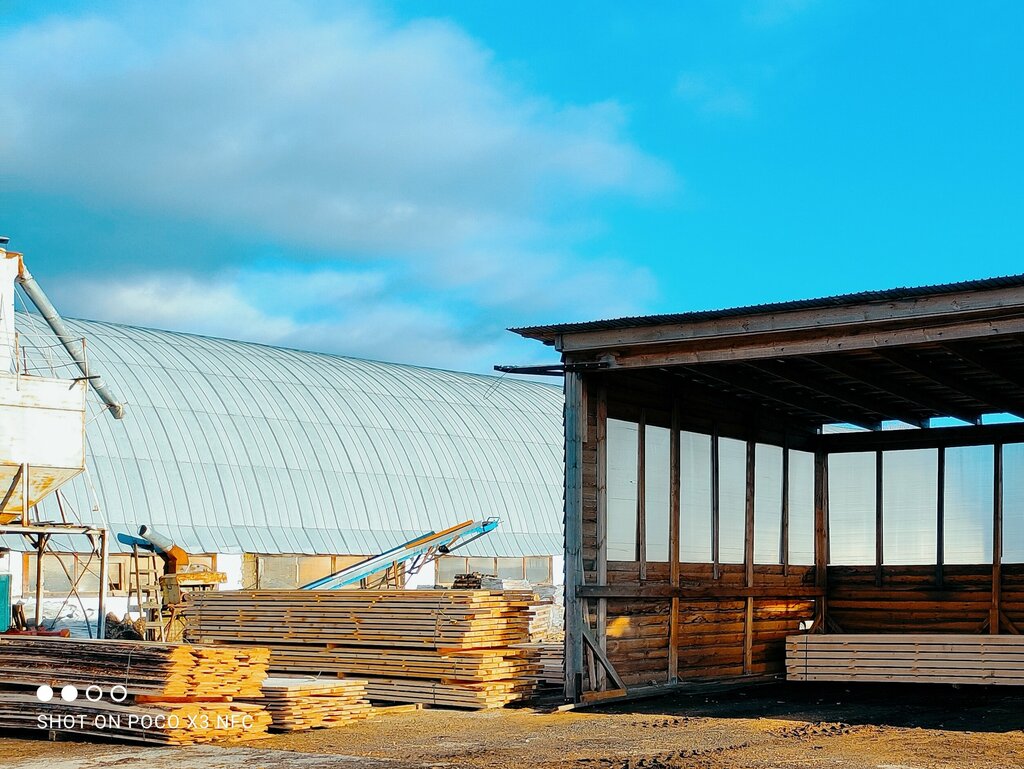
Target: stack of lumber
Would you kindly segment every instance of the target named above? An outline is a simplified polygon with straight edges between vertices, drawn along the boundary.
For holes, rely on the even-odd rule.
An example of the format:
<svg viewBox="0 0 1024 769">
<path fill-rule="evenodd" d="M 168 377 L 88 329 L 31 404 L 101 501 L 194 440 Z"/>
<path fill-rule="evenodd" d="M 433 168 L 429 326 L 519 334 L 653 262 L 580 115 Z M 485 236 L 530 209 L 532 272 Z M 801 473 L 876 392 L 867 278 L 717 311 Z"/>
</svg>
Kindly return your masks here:
<svg viewBox="0 0 1024 769">
<path fill-rule="evenodd" d="M 481 589 L 482 585 L 482 579 L 483 575 L 477 572 L 455 575 L 452 587 L 454 589 Z"/>
<path fill-rule="evenodd" d="M 259 697 L 269 664 L 269 648 L 198 646 L 137 641 L 112 641 L 0 636 L 0 728 L 30 728 L 44 736 L 50 731 L 97 736 L 157 744 L 184 744 L 265 737 L 271 718 L 260 705 L 234 701 L 243 697 Z M 36 696 L 37 688 L 46 684 L 56 693 L 45 703 Z M 74 686 L 79 694 L 68 703 L 59 695 L 64 686 Z M 42 717 L 46 726 L 42 728 L 36 717 Z"/>
<path fill-rule="evenodd" d="M 530 696 L 535 684 L 536 665 L 515 644 L 529 641 L 529 608 L 535 597 L 529 591 L 443 590 L 345 591 L 247 591 L 194 594 L 185 613 L 189 639 L 205 643 L 259 643 L 271 646 L 271 669 L 276 673 L 328 673 L 365 679 L 367 696 L 374 701 L 433 704 L 473 708 L 496 707 Z"/>
<path fill-rule="evenodd" d="M 1013 635 L 911 634 L 857 634 L 805 635 L 790 636 L 786 642 L 787 679 L 800 681 L 875 682 L 895 682 L 1024 685 L 1024 637 Z"/>
<path fill-rule="evenodd" d="M 340 726 L 367 718 L 373 711 L 367 696 L 366 682 L 358 679 L 320 679 L 309 677 L 272 677 L 264 680 L 262 698 L 252 701 L 263 706 L 272 718 L 271 731 L 286 732 Z"/>
<path fill-rule="evenodd" d="M 516 645 L 516 648 L 524 650 L 529 661 L 533 663 L 534 671 L 532 678 L 538 685 L 547 686 L 562 686 L 564 681 L 564 641 L 560 642 L 534 642 Z"/>
<path fill-rule="evenodd" d="M 481 575 L 481 588 L 487 590 L 520 591 L 532 591 L 532 585 L 528 580 L 516 578 L 504 578 L 491 575 Z"/>
<path fill-rule="evenodd" d="M 136 641 L 117 641 L 17 636 L 2 636 L 0 640 L 0 683 L 33 686 L 44 684 L 74 685 L 80 689 L 93 685 L 106 689 L 114 685 L 123 685 L 129 694 L 166 697 L 234 697 L 259 695 L 262 680 L 267 676 L 270 652 L 267 648 L 202 646 Z"/>
</svg>

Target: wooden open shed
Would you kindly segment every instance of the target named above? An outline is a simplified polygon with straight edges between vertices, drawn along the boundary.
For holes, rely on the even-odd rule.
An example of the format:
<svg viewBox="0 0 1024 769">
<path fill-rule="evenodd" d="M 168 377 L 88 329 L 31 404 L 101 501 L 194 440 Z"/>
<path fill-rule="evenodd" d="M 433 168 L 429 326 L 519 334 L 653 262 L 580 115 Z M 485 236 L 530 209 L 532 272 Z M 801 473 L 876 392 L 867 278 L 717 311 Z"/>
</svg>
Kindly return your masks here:
<svg viewBox="0 0 1024 769">
<path fill-rule="evenodd" d="M 733 309 L 515 329 L 517 333 L 554 346 L 562 355 L 565 378 L 565 482 L 566 696 L 577 701 L 643 693 L 697 682 L 758 679 L 784 672 L 786 638 L 798 633 L 1016 635 L 1024 626 L 1024 554 L 1024 275 L 947 285 L 900 289 Z"/>
</svg>

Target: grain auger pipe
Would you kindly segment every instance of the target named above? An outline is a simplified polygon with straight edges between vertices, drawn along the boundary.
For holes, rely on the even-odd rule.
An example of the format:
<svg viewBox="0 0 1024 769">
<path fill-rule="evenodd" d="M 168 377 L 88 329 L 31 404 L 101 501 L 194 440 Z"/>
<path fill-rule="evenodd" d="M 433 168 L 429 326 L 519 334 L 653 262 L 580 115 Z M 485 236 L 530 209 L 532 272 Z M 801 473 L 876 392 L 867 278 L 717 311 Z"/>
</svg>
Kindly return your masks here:
<svg viewBox="0 0 1024 769">
<path fill-rule="evenodd" d="M 114 419 L 123 419 L 126 407 L 116 397 L 101 377 L 91 372 L 80 344 L 80 338 L 73 335 L 66 326 L 61 316 L 40 286 L 25 266 L 23 255 L 15 252 L 6 251 L 7 238 L 0 238 L 0 249 L 4 256 L 17 257 L 19 261 L 17 281 L 76 364 L 97 395 L 109 409 Z"/>
</svg>

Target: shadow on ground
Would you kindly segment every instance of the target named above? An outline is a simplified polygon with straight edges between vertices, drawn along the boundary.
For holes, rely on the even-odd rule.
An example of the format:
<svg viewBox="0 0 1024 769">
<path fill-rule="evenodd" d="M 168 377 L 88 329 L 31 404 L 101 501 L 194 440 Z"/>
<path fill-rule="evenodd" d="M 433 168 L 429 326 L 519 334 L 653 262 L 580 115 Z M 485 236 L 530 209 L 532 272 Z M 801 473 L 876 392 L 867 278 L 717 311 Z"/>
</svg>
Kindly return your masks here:
<svg viewBox="0 0 1024 769">
<path fill-rule="evenodd" d="M 601 712 L 623 714 L 655 714 L 685 718 L 767 718 L 811 723 L 822 722 L 945 730 L 950 731 L 1001 733 L 1024 729 L 1024 689 L 1017 687 L 958 687 L 939 685 L 863 683 L 854 685 L 797 683 L 775 684 L 714 694 L 670 695 L 641 701 L 604 706 Z"/>
</svg>

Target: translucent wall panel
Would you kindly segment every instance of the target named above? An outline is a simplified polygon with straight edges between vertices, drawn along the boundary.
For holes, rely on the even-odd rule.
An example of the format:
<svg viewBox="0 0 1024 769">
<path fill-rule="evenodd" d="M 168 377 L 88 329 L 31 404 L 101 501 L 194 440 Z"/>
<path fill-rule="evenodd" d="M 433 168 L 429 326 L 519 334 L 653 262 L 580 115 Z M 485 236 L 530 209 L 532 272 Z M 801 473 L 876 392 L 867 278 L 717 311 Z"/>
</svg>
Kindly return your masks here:
<svg viewBox="0 0 1024 769">
<path fill-rule="evenodd" d="M 646 555 L 647 561 L 668 561 L 669 543 L 670 444 L 670 429 L 647 425 L 646 430 L 645 463 L 645 481 Z"/>
<path fill-rule="evenodd" d="M 756 444 L 755 482 L 755 520 L 754 557 L 755 563 L 776 564 L 781 562 L 780 540 L 781 536 L 782 476 L 782 448 L 770 445 Z"/>
<path fill-rule="evenodd" d="M 875 564 L 875 454 L 870 452 L 830 455 L 828 460 L 830 563 L 840 565 L 852 565 Z"/>
<path fill-rule="evenodd" d="M 607 512 L 608 560 L 632 561 L 637 559 L 636 517 L 637 497 L 637 464 L 638 424 L 610 419 L 607 422 Z"/>
<path fill-rule="evenodd" d="M 945 451 L 944 508 L 944 562 L 950 564 L 991 564 L 993 520 L 993 447 L 989 446 L 950 447 Z"/>
<path fill-rule="evenodd" d="M 719 443 L 720 559 L 721 563 L 743 563 L 746 485 L 746 444 L 742 441 L 726 438 L 720 438 Z"/>
<path fill-rule="evenodd" d="M 883 456 L 883 530 L 884 563 L 898 565 L 931 564 L 936 562 L 937 451 L 933 449 L 904 451 L 886 451 Z"/>
<path fill-rule="evenodd" d="M 797 565 L 814 565 L 814 457 L 812 453 L 791 450 L 789 461 L 789 563 Z"/>
<path fill-rule="evenodd" d="M 680 438 L 681 510 L 680 539 L 680 561 L 694 563 L 707 563 L 711 561 L 711 518 L 712 514 L 711 497 L 711 436 L 683 431 Z"/>
<path fill-rule="evenodd" d="M 1024 563 L 1024 444 L 1004 444 L 1003 451 L 1003 550 L 1002 559 L 1004 563 Z"/>
</svg>

